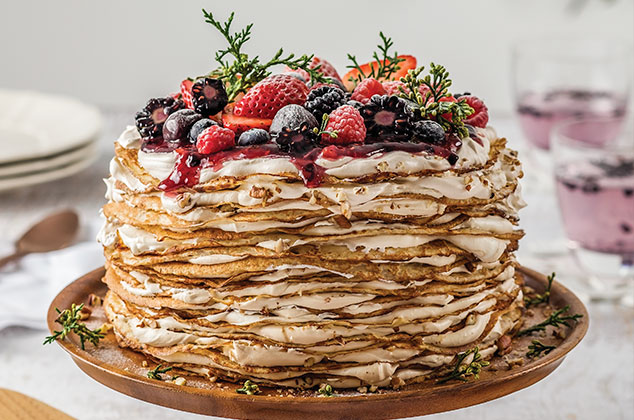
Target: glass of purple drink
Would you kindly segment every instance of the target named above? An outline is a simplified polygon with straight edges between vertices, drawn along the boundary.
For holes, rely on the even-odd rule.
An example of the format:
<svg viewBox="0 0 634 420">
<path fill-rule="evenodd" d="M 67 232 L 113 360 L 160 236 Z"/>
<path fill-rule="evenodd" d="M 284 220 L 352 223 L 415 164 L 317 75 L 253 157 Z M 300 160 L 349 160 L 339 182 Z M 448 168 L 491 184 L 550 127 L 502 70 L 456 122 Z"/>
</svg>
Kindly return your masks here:
<svg viewBox="0 0 634 420">
<path fill-rule="evenodd" d="M 607 118 L 594 118 L 590 119 L 565 121 L 553 128 L 552 147 L 556 188 L 564 228 L 577 263 L 587 275 L 592 297 L 619 298 L 634 285 L 634 135 L 630 129 L 620 132 L 614 128 L 621 125 L 623 119 Z"/>
<path fill-rule="evenodd" d="M 598 117 L 608 117 L 613 119 L 615 128 L 619 129 L 625 117 L 629 97 L 631 77 L 631 47 L 626 43 L 610 40 L 587 40 L 576 38 L 570 39 L 549 37 L 534 39 L 518 43 L 515 47 L 513 53 L 515 103 L 520 125 L 530 145 L 539 150 L 549 150 L 552 127 L 559 122 L 572 118 L 580 119 Z"/>
</svg>

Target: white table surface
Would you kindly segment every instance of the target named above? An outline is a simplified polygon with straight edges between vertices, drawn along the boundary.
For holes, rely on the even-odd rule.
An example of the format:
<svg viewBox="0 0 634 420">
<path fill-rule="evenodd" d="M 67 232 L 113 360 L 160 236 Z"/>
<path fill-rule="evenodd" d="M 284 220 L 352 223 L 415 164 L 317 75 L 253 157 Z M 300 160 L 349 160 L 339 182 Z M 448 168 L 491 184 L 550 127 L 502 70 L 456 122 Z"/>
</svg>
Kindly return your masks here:
<svg viewBox="0 0 634 420">
<path fill-rule="evenodd" d="M 588 335 L 553 374 L 529 388 L 488 403 L 447 413 L 424 417 L 431 420 L 562 419 L 568 420 L 595 419 L 634 419 L 634 309 L 607 303 L 589 303 L 588 307 L 591 320 Z M 0 332 L 0 386 L 21 392 L 41 400 L 79 419 L 200 419 L 208 417 L 180 412 L 146 403 L 121 394 L 94 381 L 75 366 L 68 355 L 58 346 L 41 346 L 46 332 L 20 328 L 8 328 Z M 0 250 L 8 251 L 13 240 L 32 224 L 55 209 L 74 207 L 84 220 L 94 219 L 103 203 L 104 186 L 101 180 L 108 172 L 107 163 L 112 154 L 112 143 L 126 123 L 132 123 L 133 111 L 106 112 L 106 124 L 100 145 L 101 155 L 96 164 L 78 175 L 63 180 L 12 192 L 0 193 Z M 562 270 L 571 263 L 564 255 L 546 258 L 533 252 L 545 249 L 562 252 L 563 236 L 554 198 L 552 192 L 534 187 L 530 178 L 526 181 L 525 198 L 529 206 L 521 212 L 522 226 L 528 233 L 521 243 L 520 262 L 542 271 Z M 493 117 L 499 133 L 511 139 L 512 146 L 521 148 L 521 136 L 513 120 Z M 573 273 L 559 277 L 564 283 L 576 281 Z"/>
</svg>

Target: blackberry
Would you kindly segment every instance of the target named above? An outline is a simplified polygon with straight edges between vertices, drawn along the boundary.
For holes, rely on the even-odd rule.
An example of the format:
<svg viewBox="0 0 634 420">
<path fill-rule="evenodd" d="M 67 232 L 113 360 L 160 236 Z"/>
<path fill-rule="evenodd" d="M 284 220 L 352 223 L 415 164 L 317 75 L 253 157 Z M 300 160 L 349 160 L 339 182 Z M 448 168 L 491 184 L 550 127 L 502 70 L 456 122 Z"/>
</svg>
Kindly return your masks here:
<svg viewBox="0 0 634 420">
<path fill-rule="evenodd" d="M 135 114 L 135 124 L 141 136 L 145 139 L 154 139 L 162 136 L 163 125 L 169 115 L 176 111 L 186 108 L 184 102 L 180 100 L 175 100 L 172 96 L 161 98 L 153 98 L 149 100 L 144 108 Z"/>
<path fill-rule="evenodd" d="M 313 129 L 318 127 L 317 119 L 306 109 L 299 105 L 292 104 L 284 107 L 277 112 L 270 127 L 270 133 L 282 151 L 294 154 L 304 154 L 315 146 L 317 137 L 313 131 Z"/>
<path fill-rule="evenodd" d="M 407 141 L 411 135 L 410 118 L 411 111 L 409 108 L 407 101 L 397 96 L 379 95 L 373 95 L 369 102 L 360 108 L 359 110 L 364 120 L 367 130 L 367 135 L 368 139 L 376 141 Z"/>
<path fill-rule="evenodd" d="M 420 120 L 422 121 L 417 121 L 411 124 L 412 137 L 411 142 L 419 142 L 437 145 L 442 145 L 445 141 L 445 132 L 441 125 L 434 121 L 430 120 Z"/>
<path fill-rule="evenodd" d="M 223 82 L 219 79 L 203 78 L 196 81 L 192 86 L 191 90 L 193 98 L 193 103 L 195 111 L 206 117 L 217 114 L 219 112 L 228 104 L 228 96 Z"/>
<path fill-rule="evenodd" d="M 307 99 L 304 105 L 306 109 L 314 115 L 318 121 L 321 121 L 324 114 L 328 114 L 340 106 L 344 105 L 346 102 L 345 92 L 339 88 L 325 85 L 314 89 L 309 92 Z"/>
</svg>

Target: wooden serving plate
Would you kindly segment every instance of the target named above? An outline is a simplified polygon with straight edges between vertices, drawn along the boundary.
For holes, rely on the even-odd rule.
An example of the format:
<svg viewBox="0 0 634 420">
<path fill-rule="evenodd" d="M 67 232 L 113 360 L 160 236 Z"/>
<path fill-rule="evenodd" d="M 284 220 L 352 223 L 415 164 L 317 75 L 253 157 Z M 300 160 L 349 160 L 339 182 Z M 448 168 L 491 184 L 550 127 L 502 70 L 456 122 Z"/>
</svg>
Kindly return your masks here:
<svg viewBox="0 0 634 420">
<path fill-rule="evenodd" d="M 147 378 L 147 371 L 155 367 L 157 363 L 136 352 L 119 347 L 111 331 L 96 348 L 87 343 L 85 351 L 81 349 L 78 338 L 72 334 L 59 343 L 71 356 L 80 369 L 97 381 L 113 389 L 138 399 L 167 407 L 201 414 L 240 419 L 250 418 L 279 420 L 290 419 L 384 419 L 417 416 L 462 408 L 495 399 L 530 386 L 548 375 L 561 364 L 564 358 L 583 338 L 588 328 L 588 314 L 582 302 L 570 291 L 555 281 L 551 291 L 550 304 L 555 310 L 569 304 L 571 314 L 578 313 L 584 316 L 570 328 L 563 327 L 563 334 L 556 337 L 550 333 L 514 339 L 511 353 L 491 360 L 491 365 L 480 374 L 480 379 L 467 382 L 451 381 L 441 385 L 433 381 L 407 386 L 397 390 L 383 390 L 363 394 L 355 390 L 338 392 L 330 399 L 314 392 L 260 387 L 263 393 L 251 396 L 235 393 L 241 384 L 219 381 L 213 383 L 202 377 L 186 376 L 187 382 L 182 386 Z M 47 320 L 51 332 L 59 327 L 55 322 L 57 314 L 54 308 L 67 309 L 74 303 L 87 303 L 90 293 L 103 297 L 107 290 L 101 279 L 105 270 L 101 268 L 88 273 L 65 288 L 53 301 L 49 309 Z M 537 338 L 544 344 L 558 345 L 551 353 L 535 359 L 525 358 L 529 341 Z M 521 267 L 527 285 L 541 293 L 547 284 L 547 277 L 532 270 Z M 524 325 L 532 325 L 546 318 L 543 304 L 528 311 Z M 91 328 L 97 328 L 106 321 L 101 307 L 95 307 L 91 317 L 85 323 Z"/>
</svg>

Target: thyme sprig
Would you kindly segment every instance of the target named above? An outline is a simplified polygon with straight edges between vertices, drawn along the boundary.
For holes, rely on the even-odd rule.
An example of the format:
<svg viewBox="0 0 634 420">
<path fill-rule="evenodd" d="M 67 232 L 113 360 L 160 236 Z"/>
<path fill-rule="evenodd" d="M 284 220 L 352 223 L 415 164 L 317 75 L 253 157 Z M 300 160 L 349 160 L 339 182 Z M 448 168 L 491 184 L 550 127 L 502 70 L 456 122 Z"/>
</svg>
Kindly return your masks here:
<svg viewBox="0 0 634 420">
<path fill-rule="evenodd" d="M 314 55 L 304 55 L 297 57 L 292 53 L 285 55 L 283 49 L 279 49 L 271 59 L 265 62 L 261 62 L 258 56 L 250 57 L 243 50 L 244 45 L 251 39 L 252 23 L 234 33 L 231 26 L 236 12 L 232 12 L 226 22 L 221 22 L 215 19 L 212 13 L 203 9 L 205 22 L 210 24 L 220 32 L 228 43 L 227 47 L 216 52 L 215 57 L 219 67 L 209 74 L 226 82 L 229 101 L 233 101 L 239 93 L 244 93 L 252 86 L 271 74 L 270 68 L 277 65 L 285 65 L 294 70 L 301 69 L 307 72 L 311 78 L 311 83 L 324 82 L 326 78 L 319 72 L 320 64 L 310 68 Z"/>
<path fill-rule="evenodd" d="M 544 293 L 538 294 L 534 297 L 530 298 L 528 296 L 524 298 L 525 305 L 527 308 L 532 305 L 537 305 L 543 303 L 548 303 L 550 297 L 552 284 L 556 275 L 553 271 L 548 277 L 548 283 Z"/>
<path fill-rule="evenodd" d="M 377 45 L 378 51 L 373 52 L 374 62 L 369 63 L 370 70 L 367 74 L 358 62 L 356 56 L 349 54 L 346 55 L 351 62 L 346 68 L 355 69 L 359 72 L 354 76 L 350 76 L 349 81 L 356 84 L 364 79 L 369 78 L 391 80 L 393 74 L 400 69 L 399 63 L 406 60 L 398 57 L 398 52 L 390 53 L 389 49 L 393 47 L 393 42 L 391 38 L 384 35 L 383 32 L 378 32 L 382 42 Z"/>
<path fill-rule="evenodd" d="M 454 379 L 466 382 L 468 381 L 467 377 L 471 376 L 475 379 L 479 379 L 479 375 L 483 367 L 489 366 L 489 362 L 482 360 L 481 354 L 479 352 L 479 348 L 476 347 L 465 352 L 457 354 L 456 366 L 443 377 L 437 381 L 438 384 L 442 384 Z M 467 363 L 465 361 L 469 355 L 473 355 L 471 361 Z"/>
<path fill-rule="evenodd" d="M 540 357 L 542 354 L 547 354 L 556 348 L 556 346 L 546 345 L 537 340 L 532 340 L 531 344 L 528 347 L 529 351 L 526 354 L 527 357 L 532 358 Z"/>
<path fill-rule="evenodd" d="M 162 364 L 158 364 L 154 369 L 147 372 L 147 376 L 148 378 L 162 381 L 163 379 L 161 375 L 173 369 L 171 368 L 173 367 L 169 367 L 162 369 L 161 370 Z M 171 378 L 174 379 L 175 377 Z"/>
<path fill-rule="evenodd" d="M 259 386 L 249 380 L 246 380 L 243 385 L 243 387 L 236 390 L 237 393 L 241 394 L 252 395 L 259 394 L 260 392 Z"/>
<path fill-rule="evenodd" d="M 563 325 L 570 327 L 572 326 L 567 321 L 576 321 L 584 315 L 578 314 L 560 316 L 565 313 L 570 309 L 570 305 L 566 305 L 566 306 L 552 313 L 547 319 L 540 323 L 532 326 L 526 329 L 522 330 L 517 333 L 518 336 L 528 335 L 536 331 L 544 331 L 549 325 L 557 328 Z"/>
<path fill-rule="evenodd" d="M 57 340 L 63 340 L 70 332 L 74 332 L 79 337 L 82 350 L 85 350 L 85 342 L 89 342 L 96 346 L 98 345 L 100 339 L 104 338 L 105 334 L 101 332 L 100 328 L 93 330 L 89 329 L 81 320 L 81 312 L 84 307 L 84 304 L 77 305 L 73 303 L 70 308 L 63 311 L 61 311 L 57 308 L 54 309 L 59 315 L 55 321 L 62 326 L 62 331 L 53 331 L 53 335 L 46 337 L 43 343 L 44 345 L 49 344 Z"/>
<path fill-rule="evenodd" d="M 329 135 L 332 138 L 337 138 L 338 134 L 337 130 L 331 130 L 333 131 L 326 130 L 327 125 L 329 120 L 329 115 L 325 113 L 324 113 L 322 117 L 322 120 L 319 128 L 315 127 L 314 129 L 313 127 L 313 132 L 315 135 L 320 136 L 323 134 Z"/>
<path fill-rule="evenodd" d="M 331 397 L 333 396 L 335 392 L 331 385 L 329 384 L 324 384 L 326 385 L 321 386 L 318 391 L 319 394 L 325 397 Z"/>
<path fill-rule="evenodd" d="M 406 76 L 399 79 L 406 87 L 401 86 L 399 96 L 414 102 L 416 111 L 424 119 L 432 119 L 438 122 L 445 130 L 454 132 L 461 137 L 468 137 L 468 131 L 464 124 L 464 120 L 473 114 L 474 110 L 463 98 L 456 101 L 442 100 L 453 96 L 449 92 L 452 82 L 447 71 L 444 66 L 430 63 L 429 73 L 421 78 L 420 76 L 424 70 L 424 66 L 409 70 Z M 421 87 L 424 87 L 424 93 L 421 93 Z"/>
</svg>

